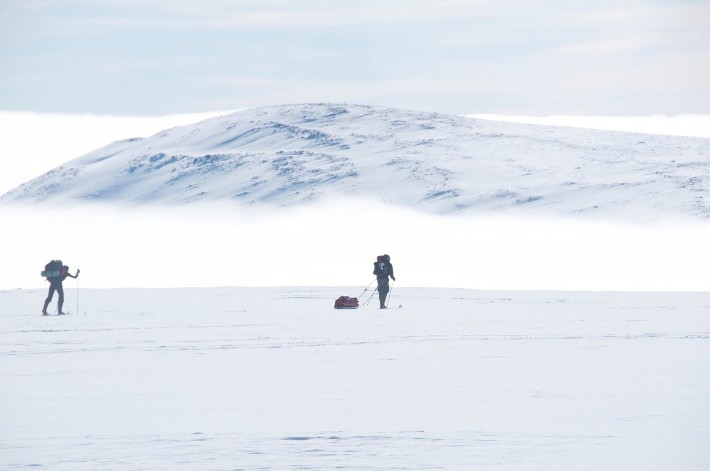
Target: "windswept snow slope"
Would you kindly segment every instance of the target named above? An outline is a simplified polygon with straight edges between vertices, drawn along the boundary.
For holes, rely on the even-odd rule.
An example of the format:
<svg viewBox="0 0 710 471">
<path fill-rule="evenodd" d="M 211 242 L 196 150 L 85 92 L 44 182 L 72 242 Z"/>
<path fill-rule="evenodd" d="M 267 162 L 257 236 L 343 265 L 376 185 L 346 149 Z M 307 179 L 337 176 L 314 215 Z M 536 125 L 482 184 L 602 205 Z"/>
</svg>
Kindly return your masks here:
<svg viewBox="0 0 710 471">
<path fill-rule="evenodd" d="M 78 315 L 42 317 L 38 314 L 46 291 L 0 291 L 0 470 L 37 469 L 88 471 L 299 469 L 575 471 L 706 471 L 710 465 L 710 322 L 708 293 L 492 292 L 449 289 L 395 289 L 390 304 L 404 308 L 380 311 L 372 304 L 353 311 L 334 311 L 333 300 L 341 294 L 360 295 L 361 288 L 221 288 L 180 290 L 82 290 Z M 67 307 L 76 313 L 75 292 L 67 289 Z"/>
<path fill-rule="evenodd" d="M 563 215 L 586 214 L 641 220 L 672 216 L 706 218 L 710 213 L 706 197 L 710 175 L 710 139 L 652 135 L 506 123 L 429 113 L 355 105 L 308 104 L 255 108 L 158 133 L 150 138 L 118 141 L 65 164 L 5 194 L 1 201 L 98 201 L 188 203 L 200 201 L 231 200 L 244 205 L 290 206 L 342 197 L 374 198 L 382 201 L 438 213 L 496 210 Z"/>
</svg>

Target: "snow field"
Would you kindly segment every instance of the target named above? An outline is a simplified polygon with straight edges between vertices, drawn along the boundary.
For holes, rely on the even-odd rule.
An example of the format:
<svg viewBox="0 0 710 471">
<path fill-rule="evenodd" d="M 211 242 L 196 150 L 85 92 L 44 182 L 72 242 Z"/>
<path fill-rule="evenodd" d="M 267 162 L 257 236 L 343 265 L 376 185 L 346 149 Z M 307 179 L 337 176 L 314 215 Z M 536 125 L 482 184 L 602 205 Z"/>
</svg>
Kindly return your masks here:
<svg viewBox="0 0 710 471">
<path fill-rule="evenodd" d="M 40 316 L 45 290 L 0 291 L 0 377 L 0 469 L 142 470 L 327 469 L 423 469 L 564 470 L 575 469 L 702 470 L 710 463 L 706 445 L 710 440 L 710 296 L 706 293 L 640 293 L 481 291 L 458 289 L 395 288 L 390 305 L 404 308 L 380 311 L 374 303 L 356 310 L 333 310 L 333 301 L 340 295 L 359 296 L 363 288 L 238 288 L 81 290 L 77 315 L 74 289 L 66 289 L 66 305 L 72 316 Z"/>
</svg>

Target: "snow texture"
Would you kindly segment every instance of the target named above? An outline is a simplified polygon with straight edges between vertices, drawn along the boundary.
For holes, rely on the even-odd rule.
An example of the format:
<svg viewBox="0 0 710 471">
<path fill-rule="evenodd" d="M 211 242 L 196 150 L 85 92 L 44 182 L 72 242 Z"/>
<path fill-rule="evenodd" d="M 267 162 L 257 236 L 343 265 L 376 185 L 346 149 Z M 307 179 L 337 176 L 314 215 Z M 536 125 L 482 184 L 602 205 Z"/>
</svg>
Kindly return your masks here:
<svg viewBox="0 0 710 471">
<path fill-rule="evenodd" d="M 600 216 L 607 218 L 643 221 L 669 217 L 708 218 L 710 207 L 706 197 L 710 171 L 710 138 L 680 137 L 497 122 L 447 115 L 359 105 L 309 104 L 255 108 L 167 130 L 150 137 L 116 142 L 71 161 L 3 195 L 0 201 L 93 201 L 186 204 L 202 201 L 233 201 L 245 206 L 294 206 L 342 197 L 373 198 L 388 203 L 441 214 L 496 211 L 531 214 Z"/>
<path fill-rule="evenodd" d="M 394 289 L 389 310 L 379 310 L 373 303 L 356 310 L 334 310 L 332 301 L 340 295 L 359 296 L 361 288 L 310 288 L 118 289 L 81 291 L 67 290 L 68 316 L 39 316 L 44 290 L 0 291 L 0 377 L 0 470 L 245 470 L 315 469 L 575 470 L 704 471 L 710 463 L 710 318 L 708 293 L 492 292 L 455 289 Z"/>
</svg>

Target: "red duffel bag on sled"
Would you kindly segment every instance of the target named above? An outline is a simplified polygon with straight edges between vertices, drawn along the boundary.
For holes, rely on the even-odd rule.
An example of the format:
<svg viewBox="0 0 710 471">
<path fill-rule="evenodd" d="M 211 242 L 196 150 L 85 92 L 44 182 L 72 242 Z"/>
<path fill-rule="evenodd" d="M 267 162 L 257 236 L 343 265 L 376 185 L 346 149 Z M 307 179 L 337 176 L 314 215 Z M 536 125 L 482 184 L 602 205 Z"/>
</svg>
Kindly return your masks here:
<svg viewBox="0 0 710 471">
<path fill-rule="evenodd" d="M 334 309 L 356 309 L 360 306 L 357 298 L 353 298 L 348 296 L 342 296 L 335 300 Z"/>
</svg>

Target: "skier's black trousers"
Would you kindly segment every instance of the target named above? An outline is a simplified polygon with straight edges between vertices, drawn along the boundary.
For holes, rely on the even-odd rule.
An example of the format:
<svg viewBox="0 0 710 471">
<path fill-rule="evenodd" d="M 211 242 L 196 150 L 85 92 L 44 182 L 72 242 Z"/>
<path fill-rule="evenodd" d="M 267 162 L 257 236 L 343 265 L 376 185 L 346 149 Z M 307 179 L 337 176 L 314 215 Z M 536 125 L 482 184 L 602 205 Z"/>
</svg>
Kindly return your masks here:
<svg viewBox="0 0 710 471">
<path fill-rule="evenodd" d="M 63 286 L 61 281 L 51 281 L 49 289 L 48 296 L 45 301 L 44 308 L 45 311 L 52 300 L 55 290 L 58 294 L 58 306 L 60 313 L 64 302 L 64 297 Z"/>
<path fill-rule="evenodd" d="M 380 303 L 380 307 L 384 307 L 386 301 L 387 295 L 390 289 L 389 282 L 389 277 L 378 277 L 377 280 L 378 290 Z"/>
</svg>

